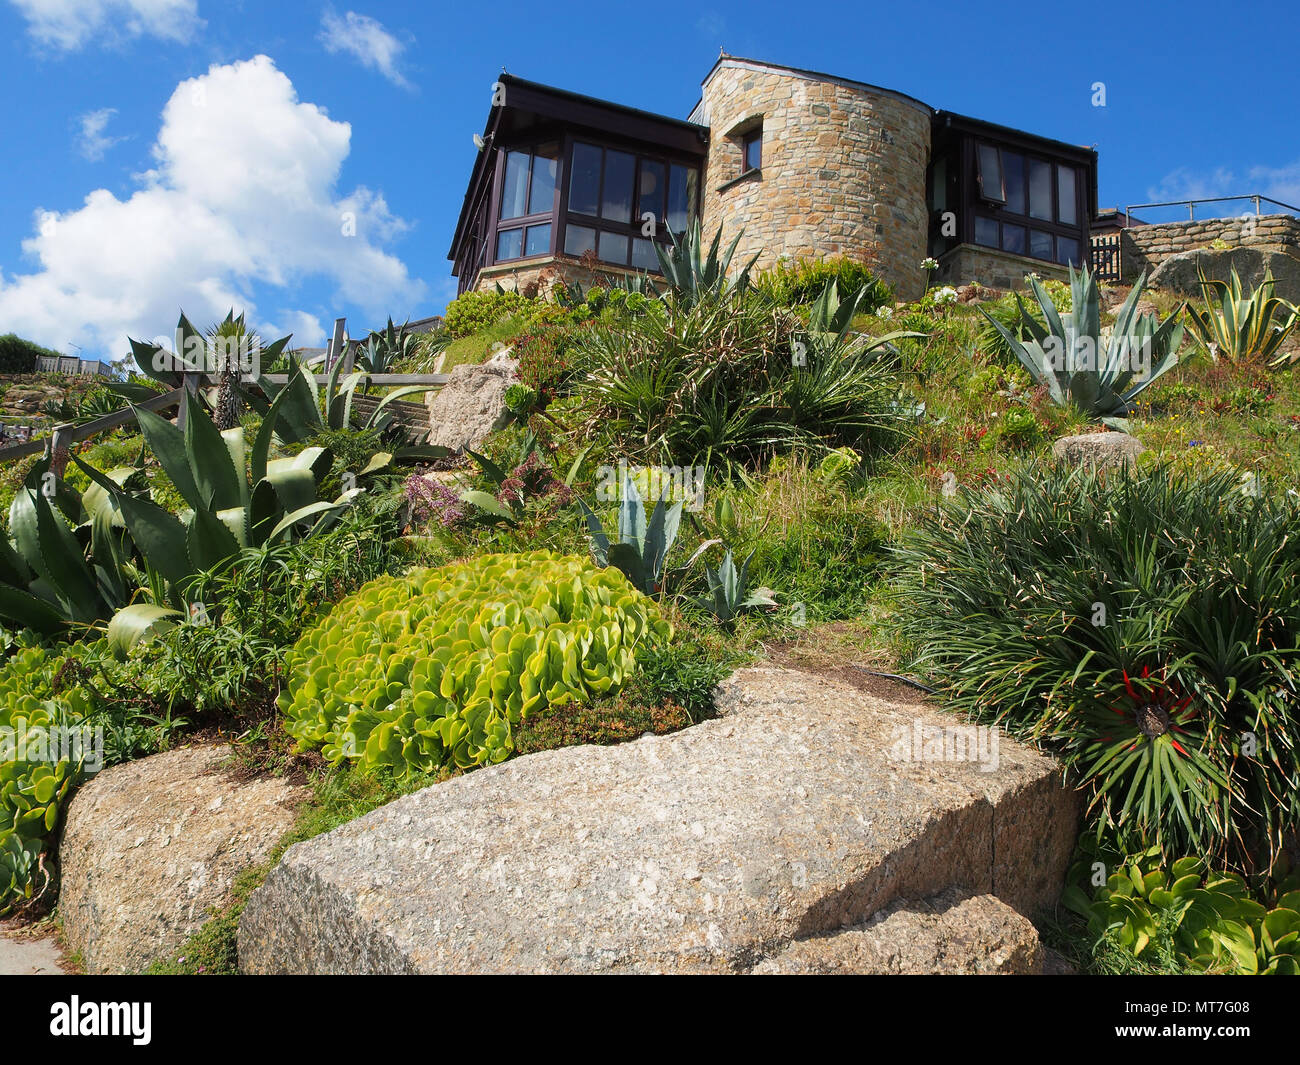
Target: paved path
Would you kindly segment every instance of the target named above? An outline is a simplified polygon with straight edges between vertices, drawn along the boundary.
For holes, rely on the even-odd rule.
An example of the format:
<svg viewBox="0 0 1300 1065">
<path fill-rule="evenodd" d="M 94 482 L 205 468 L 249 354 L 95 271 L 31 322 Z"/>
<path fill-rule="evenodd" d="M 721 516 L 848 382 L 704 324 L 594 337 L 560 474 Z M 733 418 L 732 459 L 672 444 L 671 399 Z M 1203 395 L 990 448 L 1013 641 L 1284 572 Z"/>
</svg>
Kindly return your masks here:
<svg viewBox="0 0 1300 1065">
<path fill-rule="evenodd" d="M 0 927 L 0 975 L 61 975 L 64 971 L 60 961 L 61 955 L 55 939 L 51 937 L 41 938 L 11 937 Z"/>
</svg>

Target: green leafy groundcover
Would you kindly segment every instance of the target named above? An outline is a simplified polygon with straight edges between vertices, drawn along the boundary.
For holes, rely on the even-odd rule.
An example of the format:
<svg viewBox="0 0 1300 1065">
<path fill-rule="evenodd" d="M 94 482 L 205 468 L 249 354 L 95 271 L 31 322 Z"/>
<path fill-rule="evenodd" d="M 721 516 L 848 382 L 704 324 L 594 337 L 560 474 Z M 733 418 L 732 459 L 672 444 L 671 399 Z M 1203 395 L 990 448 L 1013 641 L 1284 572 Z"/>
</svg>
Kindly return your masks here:
<svg viewBox="0 0 1300 1065">
<path fill-rule="evenodd" d="M 543 552 L 483 556 L 471 561 L 374 580 L 343 601 L 298 640 L 285 662 L 289 683 L 279 699 L 287 730 L 305 748 L 318 747 L 333 764 L 350 757 L 366 765 L 384 764 L 426 772 L 450 763 L 463 768 L 505 760 L 514 750 L 512 729 L 524 717 L 547 708 L 616 691 L 634 668 L 637 647 L 671 638 L 671 628 L 652 601 L 635 590 L 618 569 L 598 569 L 587 559 Z"/>
<path fill-rule="evenodd" d="M 90 750 L 75 740 L 77 726 L 91 713 L 86 692 L 76 685 L 54 694 L 52 681 L 60 661 L 39 648 L 24 648 L 0 666 L 0 914 L 31 897 L 40 854 L 57 823 L 61 805 L 83 774 L 83 765 Z"/>
</svg>

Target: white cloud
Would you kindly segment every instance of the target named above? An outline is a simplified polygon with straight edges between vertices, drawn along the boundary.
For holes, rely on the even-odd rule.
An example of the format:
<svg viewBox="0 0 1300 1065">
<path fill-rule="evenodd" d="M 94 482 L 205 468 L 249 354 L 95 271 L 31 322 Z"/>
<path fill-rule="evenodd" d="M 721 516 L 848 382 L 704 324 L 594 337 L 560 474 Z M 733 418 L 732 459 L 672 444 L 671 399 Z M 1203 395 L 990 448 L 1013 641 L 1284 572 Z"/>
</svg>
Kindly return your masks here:
<svg viewBox="0 0 1300 1065">
<path fill-rule="evenodd" d="M 329 53 L 334 54 L 342 52 L 351 54 L 365 67 L 379 71 L 386 78 L 403 89 L 412 87 L 399 68 L 406 44 L 389 32 L 375 19 L 349 11 L 341 18 L 330 10 L 323 14 L 319 39 Z"/>
<path fill-rule="evenodd" d="M 1147 189 L 1150 202 L 1165 202 L 1181 200 L 1260 195 L 1283 203 L 1300 206 L 1300 160 L 1279 166 L 1257 165 L 1238 170 L 1222 166 L 1210 172 L 1200 172 L 1183 167 L 1168 173 L 1155 185 Z M 1207 217 L 1215 215 L 1228 216 L 1254 210 L 1250 201 L 1241 199 L 1221 204 L 1197 205 L 1197 216 Z M 1265 203 L 1260 205 L 1262 213 L 1277 213 L 1281 208 Z"/>
<path fill-rule="evenodd" d="M 103 108 L 82 114 L 79 119 L 80 129 L 76 139 L 77 149 L 84 158 L 90 161 L 100 161 L 107 151 L 117 144 L 127 139 L 123 136 L 108 136 L 105 132 L 109 120 L 118 112 L 114 108 Z"/>
<path fill-rule="evenodd" d="M 92 38 L 110 44 L 134 37 L 149 36 L 183 43 L 189 41 L 206 24 L 198 15 L 197 0 L 11 0 L 27 21 L 29 33 L 42 44 L 65 51 L 78 49 Z"/>
<path fill-rule="evenodd" d="M 259 318 L 251 295 L 256 284 L 281 287 L 276 303 L 293 298 L 293 287 L 305 278 L 323 276 L 336 284 L 333 298 L 355 304 L 377 320 L 390 312 L 399 317 L 422 310 L 426 287 L 380 246 L 407 226 L 390 212 L 381 194 L 360 186 L 343 196 L 335 190 L 350 145 L 351 125 L 331 119 L 320 107 L 299 101 L 292 83 L 267 56 L 210 68 L 207 74 L 180 83 L 166 105 L 154 150 L 155 168 L 137 177 L 140 187 L 124 201 L 102 188 L 89 193 L 79 210 L 35 212 L 36 233 L 23 242 L 23 251 L 40 265 L 33 273 L 0 278 L 0 319 L 7 328 L 60 349 L 70 340 L 114 357 L 124 353 L 126 336 L 152 338 L 171 333 L 181 307 L 196 324 L 222 317 L 229 308 L 243 309 L 264 336 L 275 332 Z M 276 315 L 286 323 L 319 332 L 319 322 L 294 311 Z"/>
</svg>

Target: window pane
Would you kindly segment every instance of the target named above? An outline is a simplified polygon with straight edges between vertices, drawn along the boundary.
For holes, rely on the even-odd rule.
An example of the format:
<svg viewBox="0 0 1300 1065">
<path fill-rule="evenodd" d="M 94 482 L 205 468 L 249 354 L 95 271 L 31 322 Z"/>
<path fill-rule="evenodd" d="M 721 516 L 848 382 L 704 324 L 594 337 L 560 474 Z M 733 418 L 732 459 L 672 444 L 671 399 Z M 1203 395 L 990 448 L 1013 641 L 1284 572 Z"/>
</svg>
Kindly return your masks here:
<svg viewBox="0 0 1300 1065">
<path fill-rule="evenodd" d="M 1058 235 L 1057 240 L 1057 261 L 1063 264 L 1072 264 L 1076 266 L 1080 265 L 1079 260 L 1079 241 Z"/>
<path fill-rule="evenodd" d="M 580 256 L 586 252 L 594 250 L 596 242 L 596 231 L 592 228 L 568 224 L 565 228 L 565 235 L 564 250 L 567 255 Z"/>
<path fill-rule="evenodd" d="M 652 241 L 641 238 L 632 238 L 632 258 L 631 265 L 638 269 L 660 271 L 660 264 Z"/>
<path fill-rule="evenodd" d="M 629 237 L 602 231 L 599 235 L 599 243 L 598 256 L 603 261 L 627 265 L 628 255 Z"/>
<path fill-rule="evenodd" d="M 1053 249 L 1052 234 L 1036 230 L 1030 230 L 1030 255 L 1035 258 L 1051 260 L 1053 256 Z"/>
<path fill-rule="evenodd" d="M 1057 168 L 1058 184 L 1058 220 L 1063 224 L 1073 225 L 1077 222 L 1076 199 L 1076 172 L 1074 168 L 1058 164 Z"/>
<path fill-rule="evenodd" d="M 1002 175 L 998 149 L 994 146 L 981 144 L 978 148 L 978 163 L 981 194 L 983 198 L 1001 203 L 1004 198 Z"/>
<path fill-rule="evenodd" d="M 687 228 L 690 220 L 693 216 L 698 176 L 698 171 L 674 164 L 670 171 L 667 223 L 673 233 L 682 234 Z"/>
<path fill-rule="evenodd" d="M 995 248 L 999 246 L 998 222 L 992 219 L 977 216 L 975 220 L 975 242 L 981 245 Z"/>
<path fill-rule="evenodd" d="M 944 156 L 935 161 L 932 177 L 932 209 L 936 211 L 944 211 L 947 207 L 947 160 Z"/>
<path fill-rule="evenodd" d="M 761 168 L 762 162 L 762 133 L 761 129 L 746 136 L 744 144 L 744 166 L 746 170 L 757 169 Z"/>
<path fill-rule="evenodd" d="M 498 261 L 522 257 L 523 229 L 514 229 L 498 233 L 496 256 Z"/>
<path fill-rule="evenodd" d="M 588 144 L 576 143 L 573 149 L 573 163 L 570 184 L 568 210 L 580 214 L 595 216 L 598 212 L 601 163 L 602 152 L 600 148 Z"/>
<path fill-rule="evenodd" d="M 1024 157 L 1016 153 L 1002 152 L 1007 210 L 1022 215 L 1026 213 L 1025 190 Z"/>
<path fill-rule="evenodd" d="M 525 255 L 529 256 L 546 254 L 550 251 L 551 224 L 528 226 L 525 245 Z"/>
<path fill-rule="evenodd" d="M 536 154 L 533 159 L 529 203 L 529 212 L 533 214 L 551 212 L 554 206 L 557 166 L 557 159 Z"/>
<path fill-rule="evenodd" d="M 633 188 L 635 167 L 635 157 L 626 153 L 609 150 L 605 154 L 605 167 L 601 206 L 601 216 L 612 221 L 627 223 L 631 221 Z"/>
<path fill-rule="evenodd" d="M 529 162 L 530 156 L 525 152 L 509 151 L 506 158 L 500 217 L 504 219 L 519 217 L 526 213 L 526 199 Z"/>
<path fill-rule="evenodd" d="M 637 214 L 638 227 L 644 222 L 646 213 L 652 214 L 657 226 L 664 221 L 665 183 L 665 168 L 663 163 L 646 160 L 641 160 Z"/>
<path fill-rule="evenodd" d="M 1026 234 L 1026 227 L 1002 223 L 1002 248 L 1006 251 L 1017 254 L 1024 254 L 1025 250 Z"/>
<path fill-rule="evenodd" d="M 1052 165 L 1043 161 L 1030 159 L 1029 166 L 1030 217 L 1051 220 L 1053 216 L 1052 191 Z"/>
</svg>

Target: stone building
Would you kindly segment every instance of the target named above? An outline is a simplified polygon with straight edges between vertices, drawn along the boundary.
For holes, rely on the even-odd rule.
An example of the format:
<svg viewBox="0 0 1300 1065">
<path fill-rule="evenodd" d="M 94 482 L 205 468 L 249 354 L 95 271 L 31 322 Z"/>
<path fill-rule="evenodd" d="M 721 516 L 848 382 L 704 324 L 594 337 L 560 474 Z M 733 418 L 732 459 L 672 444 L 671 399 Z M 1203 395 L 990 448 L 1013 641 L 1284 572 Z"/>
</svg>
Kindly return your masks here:
<svg viewBox="0 0 1300 1065">
<path fill-rule="evenodd" d="M 854 80 L 722 54 L 702 83 L 701 99 L 686 120 L 657 115 L 501 74 L 449 253 L 461 292 L 516 285 L 523 291 L 544 290 L 550 280 L 659 270 L 654 245 L 699 219 L 708 237 L 721 227 L 726 243 L 738 235 L 740 262 L 757 255 L 758 270 L 785 260 L 843 255 L 865 262 L 903 298 L 918 297 L 927 282 L 922 259 L 936 258 L 935 283 L 977 282 L 1002 288 L 1018 285 L 1026 272 L 1063 277 L 1066 263 L 1086 263 L 1091 220 L 1096 216 L 1097 162 L 1095 151 L 932 108 L 907 95 Z"/>
</svg>

